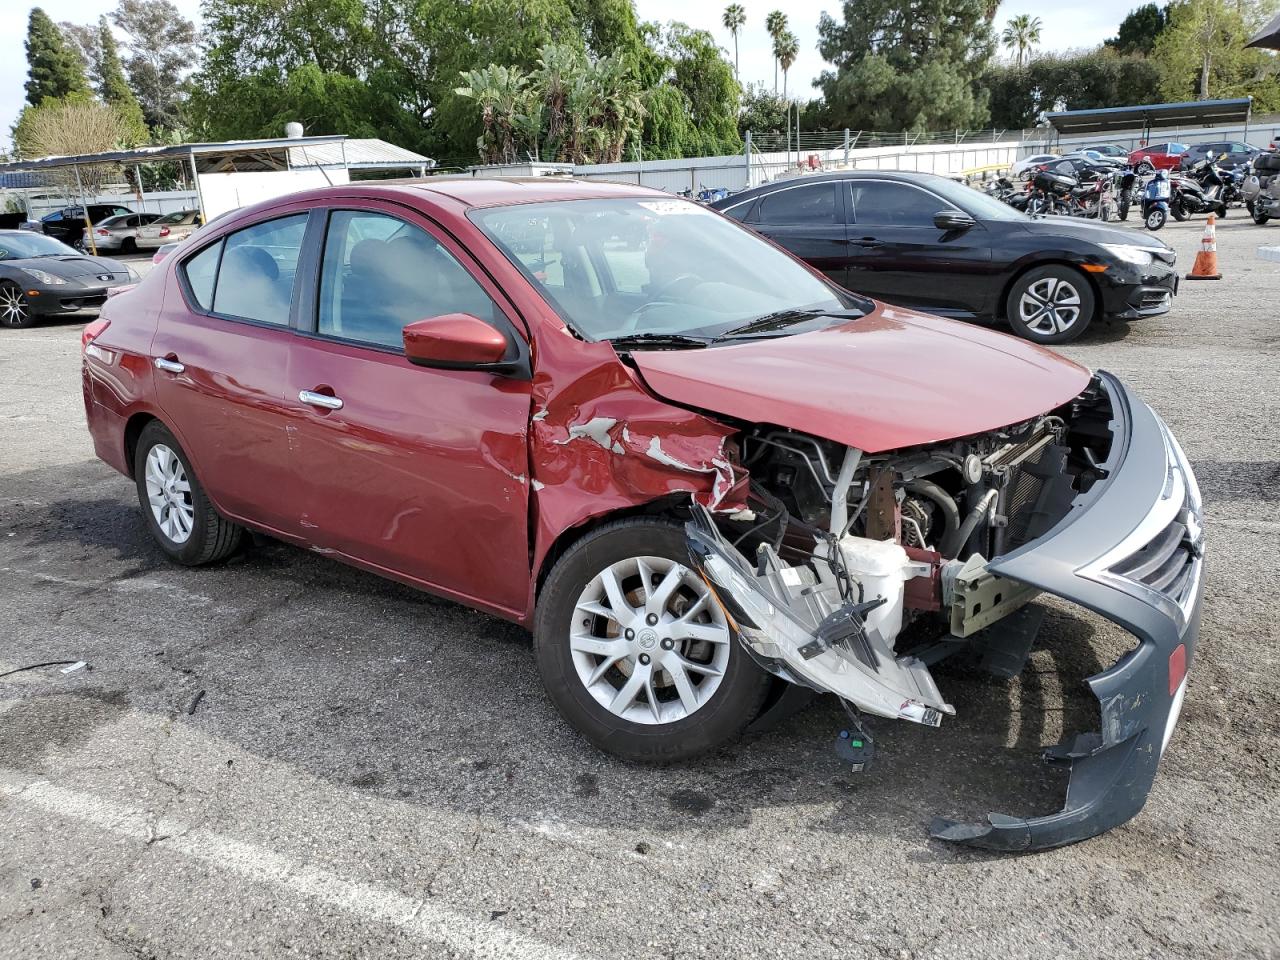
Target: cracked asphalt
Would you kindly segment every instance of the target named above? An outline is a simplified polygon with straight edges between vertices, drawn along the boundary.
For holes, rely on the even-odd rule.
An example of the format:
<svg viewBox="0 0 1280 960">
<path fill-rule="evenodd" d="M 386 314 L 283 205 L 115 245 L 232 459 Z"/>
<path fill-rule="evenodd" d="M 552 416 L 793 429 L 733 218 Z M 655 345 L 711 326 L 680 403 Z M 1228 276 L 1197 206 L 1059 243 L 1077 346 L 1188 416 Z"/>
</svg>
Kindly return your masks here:
<svg viewBox="0 0 1280 960">
<path fill-rule="evenodd" d="M 1133 822 L 1082 845 L 1036 855 L 999 857 L 928 840 L 930 818 L 1049 812 L 1061 804 L 1064 782 L 1037 763 L 1038 748 L 1096 723 L 1096 707 L 1079 683 L 1125 650 L 1125 638 L 1077 608 L 1053 606 L 1029 669 L 1008 683 L 947 666 L 937 680 L 959 711 L 938 730 L 880 722 L 880 758 L 867 774 L 849 774 L 830 750 L 842 716 L 828 701 L 703 761 L 659 770 L 632 767 L 592 750 L 564 725 L 540 691 L 527 635 L 513 626 L 262 538 L 224 566 L 196 571 L 170 566 L 145 535 L 131 483 L 94 460 L 79 398 L 78 317 L 0 335 L 0 672 L 43 661 L 87 661 L 72 674 L 53 666 L 0 678 L 0 958 L 370 957 L 695 958 L 1276 957 L 1280 950 L 1277 772 L 1280 500 L 1280 267 L 1255 258 L 1257 244 L 1280 241 L 1280 227 L 1257 228 L 1235 213 L 1217 231 L 1224 281 L 1185 285 L 1171 315 L 1094 332 L 1062 352 L 1128 378 L 1174 428 L 1197 470 L 1207 499 L 1210 585 L 1184 713 L 1146 808 Z M 1200 220 L 1163 230 L 1188 269 L 1204 223 Z"/>
</svg>

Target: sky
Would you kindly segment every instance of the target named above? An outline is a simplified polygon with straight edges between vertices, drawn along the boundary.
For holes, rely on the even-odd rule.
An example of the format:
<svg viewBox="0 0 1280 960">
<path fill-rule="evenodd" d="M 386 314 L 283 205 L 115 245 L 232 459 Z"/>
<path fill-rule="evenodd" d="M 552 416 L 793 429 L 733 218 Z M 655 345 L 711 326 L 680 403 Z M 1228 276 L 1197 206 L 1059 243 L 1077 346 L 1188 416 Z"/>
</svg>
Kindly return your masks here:
<svg viewBox="0 0 1280 960">
<path fill-rule="evenodd" d="M 774 71 L 770 39 L 763 26 L 767 12 L 781 8 L 789 15 L 790 27 L 800 41 L 801 54 L 789 73 L 788 93 L 807 99 L 817 95 L 811 85 L 826 66 L 817 51 L 817 21 L 824 10 L 839 16 L 840 0 L 739 0 L 747 12 L 747 21 L 739 36 L 741 82 L 774 84 Z M 1113 34 L 1125 13 L 1143 0 L 1123 0 L 1118 4 L 1105 0 L 1084 0 L 1047 8 L 1041 0 L 1006 0 L 1000 7 L 995 22 L 1000 26 L 1011 17 L 1025 12 L 1042 19 L 1042 50 L 1062 50 L 1094 46 Z M 24 45 L 28 12 L 33 5 L 25 0 L 0 0 L 0 146 L 8 144 L 8 132 L 22 107 L 25 95 L 26 65 Z M 720 22 L 725 2 L 702 0 L 635 0 L 640 19 L 662 21 L 679 20 L 711 32 L 732 57 L 732 37 Z M 116 7 L 116 0 L 41 0 L 39 4 L 57 23 L 66 20 L 88 24 Z M 185 16 L 198 21 L 200 0 L 173 0 Z"/>
</svg>

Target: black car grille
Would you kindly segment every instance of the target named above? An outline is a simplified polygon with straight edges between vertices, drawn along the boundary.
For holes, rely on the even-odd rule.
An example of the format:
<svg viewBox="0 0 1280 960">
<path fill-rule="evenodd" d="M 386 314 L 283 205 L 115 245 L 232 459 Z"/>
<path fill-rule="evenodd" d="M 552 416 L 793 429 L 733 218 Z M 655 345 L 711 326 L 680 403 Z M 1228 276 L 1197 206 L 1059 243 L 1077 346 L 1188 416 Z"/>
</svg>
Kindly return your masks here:
<svg viewBox="0 0 1280 960">
<path fill-rule="evenodd" d="M 1182 605 L 1192 584 L 1197 547 L 1192 543 L 1189 530 L 1183 517 L 1172 522 L 1143 547 L 1110 568 L 1112 573 L 1142 584 Z"/>
<path fill-rule="evenodd" d="M 1171 295 L 1170 291 L 1164 290 L 1148 290 L 1141 293 L 1139 300 L 1139 309 L 1150 309 L 1169 305 L 1171 299 Z"/>
</svg>

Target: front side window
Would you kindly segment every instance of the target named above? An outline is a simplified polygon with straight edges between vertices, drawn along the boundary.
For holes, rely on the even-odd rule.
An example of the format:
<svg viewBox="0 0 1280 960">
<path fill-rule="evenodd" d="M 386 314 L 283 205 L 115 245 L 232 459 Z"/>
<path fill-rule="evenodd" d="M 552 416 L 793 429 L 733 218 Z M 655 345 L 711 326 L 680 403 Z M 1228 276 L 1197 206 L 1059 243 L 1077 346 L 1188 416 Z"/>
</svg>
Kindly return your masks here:
<svg viewBox="0 0 1280 960">
<path fill-rule="evenodd" d="M 452 313 L 466 313 L 494 323 L 497 308 L 478 282 L 447 250 L 426 231 L 386 214 L 360 211 L 335 211 L 330 216 L 321 271 L 318 329 L 319 334 L 386 347 L 401 347 L 403 326 L 416 321 Z"/>
<path fill-rule="evenodd" d="M 907 184 L 886 182 L 853 182 L 852 187 L 852 221 L 861 226 L 933 226 L 934 215 L 951 206 L 934 195 Z"/>
<path fill-rule="evenodd" d="M 684 199 L 648 197 L 560 201 L 476 209 L 469 217 L 538 290 L 571 329 L 587 340 L 612 340 L 647 335 L 711 338 L 761 317 L 785 311 L 866 310 L 867 303 L 824 282 L 798 262 L 737 223 Z M 814 322 L 835 322 L 820 316 Z"/>
<path fill-rule="evenodd" d="M 307 221 L 307 214 L 300 214 L 253 225 L 224 237 L 222 257 L 217 270 L 212 308 L 215 313 L 281 326 L 288 325 L 294 279 Z"/>
<path fill-rule="evenodd" d="M 761 198 L 758 210 L 752 221 L 767 225 L 806 224 L 830 224 L 838 222 L 837 211 L 837 186 L 834 181 L 781 189 L 767 194 Z"/>
</svg>

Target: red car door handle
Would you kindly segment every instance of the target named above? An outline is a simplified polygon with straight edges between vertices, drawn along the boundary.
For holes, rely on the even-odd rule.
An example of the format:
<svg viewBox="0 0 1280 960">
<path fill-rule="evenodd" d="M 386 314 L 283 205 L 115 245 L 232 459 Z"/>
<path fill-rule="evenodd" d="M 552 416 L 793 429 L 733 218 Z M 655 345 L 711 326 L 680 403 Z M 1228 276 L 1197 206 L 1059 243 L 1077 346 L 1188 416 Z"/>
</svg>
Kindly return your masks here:
<svg viewBox="0 0 1280 960">
<path fill-rule="evenodd" d="M 339 410 L 343 408 L 343 401 L 336 396 L 305 390 L 301 390 L 298 395 L 300 401 L 305 404 L 328 410 Z"/>
<path fill-rule="evenodd" d="M 175 359 L 171 359 L 167 357 L 158 357 L 154 359 L 154 366 L 158 369 L 175 374 L 179 374 L 185 372 L 185 365 Z"/>
</svg>

